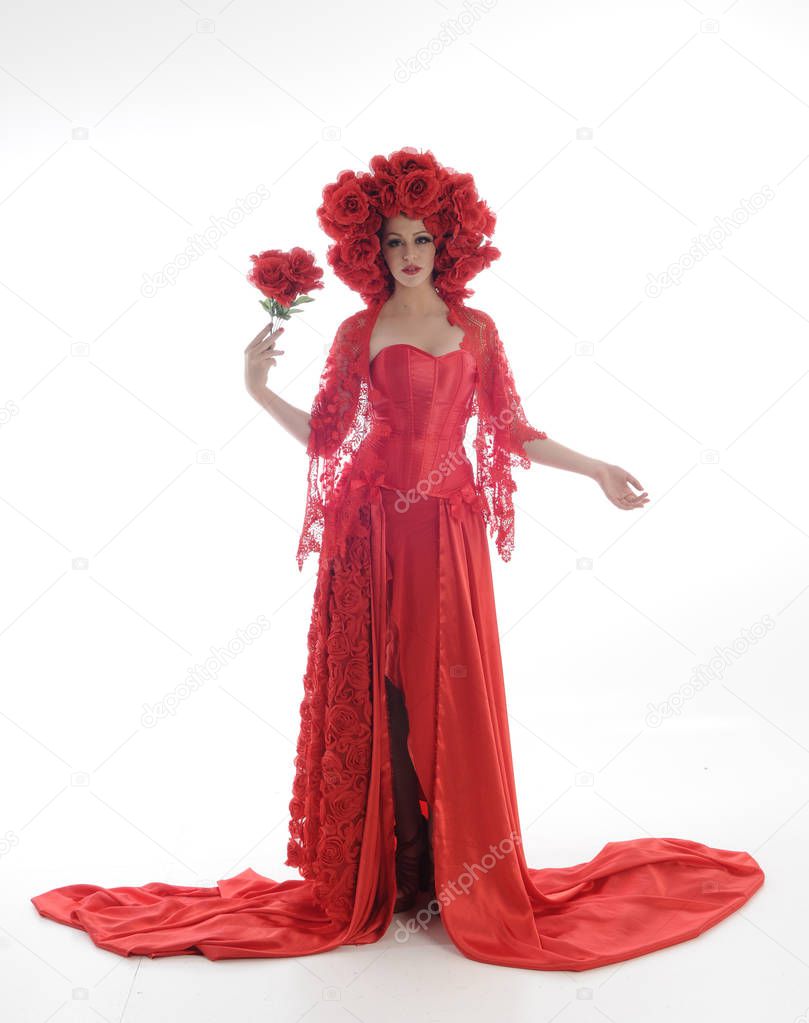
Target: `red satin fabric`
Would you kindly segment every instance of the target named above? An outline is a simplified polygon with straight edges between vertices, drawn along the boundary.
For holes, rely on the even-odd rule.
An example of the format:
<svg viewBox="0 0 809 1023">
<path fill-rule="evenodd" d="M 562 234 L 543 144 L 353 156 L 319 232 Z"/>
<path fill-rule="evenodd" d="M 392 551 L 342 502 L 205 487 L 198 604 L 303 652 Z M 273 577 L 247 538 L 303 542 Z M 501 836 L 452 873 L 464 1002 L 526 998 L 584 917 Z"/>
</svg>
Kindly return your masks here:
<svg viewBox="0 0 809 1023">
<path fill-rule="evenodd" d="M 750 855 L 676 838 L 646 838 L 607 843 L 592 860 L 565 868 L 528 868 L 522 849 L 489 550 L 472 468 L 462 446 L 477 371 L 474 356 L 461 349 L 436 358 L 411 345 L 397 344 L 380 351 L 370 369 L 374 425 L 357 457 L 356 476 L 370 494 L 373 661 L 373 754 L 354 912 L 349 924 L 334 924 L 317 904 L 310 880 L 276 882 L 249 869 L 210 888 L 153 883 L 138 887 L 103 888 L 86 884 L 67 885 L 31 899 L 40 915 L 85 930 L 97 945 L 124 955 L 202 954 L 211 959 L 296 956 L 380 940 L 391 924 L 395 882 L 391 773 L 384 676 L 403 691 L 409 718 L 409 748 L 425 801 L 432 812 L 436 899 L 416 916 L 396 916 L 396 939 L 403 940 L 437 913 L 453 942 L 468 958 L 494 964 L 543 970 L 583 970 L 623 960 L 695 937 L 743 905 L 764 882 L 763 870 Z M 367 472 L 364 455 L 383 457 L 384 471 Z"/>
</svg>

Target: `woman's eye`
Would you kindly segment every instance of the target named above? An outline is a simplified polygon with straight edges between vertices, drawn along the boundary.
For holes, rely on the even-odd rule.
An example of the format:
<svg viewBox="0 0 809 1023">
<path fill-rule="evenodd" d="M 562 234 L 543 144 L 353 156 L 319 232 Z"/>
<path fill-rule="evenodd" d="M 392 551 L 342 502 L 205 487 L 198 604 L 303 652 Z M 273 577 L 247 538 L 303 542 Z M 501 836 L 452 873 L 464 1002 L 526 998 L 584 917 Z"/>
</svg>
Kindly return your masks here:
<svg viewBox="0 0 809 1023">
<path fill-rule="evenodd" d="M 423 242 L 428 243 L 432 242 L 432 238 L 429 236 L 420 236 L 417 238 L 417 242 Z M 391 239 L 388 243 L 389 248 L 400 244 L 400 239 Z"/>
</svg>

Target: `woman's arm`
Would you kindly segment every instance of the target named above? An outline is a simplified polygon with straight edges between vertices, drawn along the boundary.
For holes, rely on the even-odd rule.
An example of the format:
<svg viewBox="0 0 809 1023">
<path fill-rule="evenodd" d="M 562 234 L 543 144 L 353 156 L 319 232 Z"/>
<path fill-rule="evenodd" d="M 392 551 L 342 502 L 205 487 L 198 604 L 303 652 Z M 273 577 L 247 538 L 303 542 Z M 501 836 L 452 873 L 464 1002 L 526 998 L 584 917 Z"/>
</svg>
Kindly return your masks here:
<svg viewBox="0 0 809 1023">
<path fill-rule="evenodd" d="M 250 392 L 256 401 L 283 427 L 305 447 L 307 448 L 311 431 L 310 422 L 310 413 L 292 405 L 265 385 L 263 388 Z"/>
<path fill-rule="evenodd" d="M 598 467 L 605 464 L 599 460 L 589 457 L 564 446 L 549 438 L 530 440 L 524 444 L 524 449 L 529 458 L 533 462 L 594 477 Z"/>
<path fill-rule="evenodd" d="M 607 497 L 615 506 L 623 510 L 642 507 L 649 502 L 648 495 L 636 478 L 618 466 L 584 455 L 548 438 L 531 440 L 524 444 L 524 449 L 531 462 L 542 464 L 582 474 L 591 478 L 599 484 Z M 629 489 L 629 483 L 643 493 L 635 494 Z"/>
<path fill-rule="evenodd" d="M 284 350 L 276 350 L 275 345 L 276 338 L 284 331 L 283 326 L 268 334 L 269 327 L 264 327 L 245 349 L 245 384 L 249 394 L 289 433 L 305 446 L 308 445 L 311 430 L 310 425 L 310 413 L 292 405 L 268 387 L 266 381 L 270 368 L 275 366 L 277 357 L 284 354 Z"/>
<path fill-rule="evenodd" d="M 538 430 L 529 423 L 517 390 L 506 352 L 492 318 L 477 309 L 475 321 L 482 321 L 487 345 L 479 402 L 494 422 L 505 418 L 499 410 L 511 412 L 505 426 L 495 431 L 495 443 L 507 449 L 511 455 L 519 455 L 521 448 L 530 461 L 586 475 L 598 483 L 611 503 L 623 510 L 642 507 L 649 502 L 645 491 L 635 495 L 630 489 L 629 484 L 642 491 L 642 487 L 638 480 L 619 466 L 586 456 L 551 440 L 544 431 Z"/>
</svg>

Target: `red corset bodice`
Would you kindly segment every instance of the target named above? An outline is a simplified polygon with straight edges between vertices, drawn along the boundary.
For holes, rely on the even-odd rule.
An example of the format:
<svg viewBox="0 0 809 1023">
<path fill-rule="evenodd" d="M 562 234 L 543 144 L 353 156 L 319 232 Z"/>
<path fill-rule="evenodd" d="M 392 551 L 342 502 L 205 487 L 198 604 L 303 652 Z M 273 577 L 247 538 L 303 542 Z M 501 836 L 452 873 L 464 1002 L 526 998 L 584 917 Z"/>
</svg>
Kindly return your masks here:
<svg viewBox="0 0 809 1023">
<path fill-rule="evenodd" d="M 436 357 L 413 345 L 396 343 L 382 348 L 370 363 L 371 426 L 362 446 L 369 455 L 381 458 L 386 486 L 405 491 L 414 489 L 422 496 L 446 496 L 474 483 L 474 472 L 463 442 L 471 410 L 477 370 L 475 357 L 462 348 Z"/>
</svg>

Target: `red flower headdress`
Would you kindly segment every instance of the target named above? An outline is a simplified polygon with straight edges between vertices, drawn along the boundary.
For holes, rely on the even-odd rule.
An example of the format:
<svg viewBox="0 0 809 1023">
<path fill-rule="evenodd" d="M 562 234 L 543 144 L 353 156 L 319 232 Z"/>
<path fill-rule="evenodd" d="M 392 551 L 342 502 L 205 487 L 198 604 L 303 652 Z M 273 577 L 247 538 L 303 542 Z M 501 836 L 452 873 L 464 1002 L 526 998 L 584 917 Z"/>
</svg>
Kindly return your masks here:
<svg viewBox="0 0 809 1023">
<path fill-rule="evenodd" d="M 422 219 L 427 230 L 433 235 L 436 247 L 433 284 L 439 295 L 449 304 L 474 293 L 465 288 L 466 283 L 500 256 L 500 251 L 483 237 L 492 235 L 496 219 L 486 202 L 479 198 L 472 176 L 441 165 L 429 150 L 422 154 L 408 146 L 386 157 L 375 155 L 370 162 L 370 172 L 360 174 L 347 170 L 340 173 L 337 180 L 324 188 L 323 201 L 317 212 L 320 225 L 333 242 L 326 257 L 338 277 L 351 288 L 359 292 L 366 303 L 388 297 L 393 291 L 393 280 L 384 261 L 379 235 L 384 219 L 401 214 L 412 219 Z"/>
</svg>

